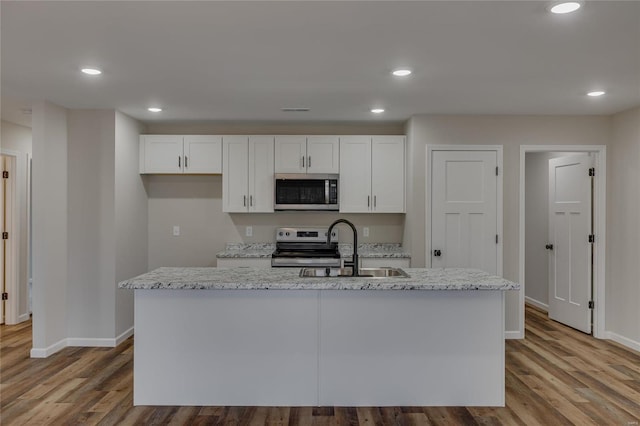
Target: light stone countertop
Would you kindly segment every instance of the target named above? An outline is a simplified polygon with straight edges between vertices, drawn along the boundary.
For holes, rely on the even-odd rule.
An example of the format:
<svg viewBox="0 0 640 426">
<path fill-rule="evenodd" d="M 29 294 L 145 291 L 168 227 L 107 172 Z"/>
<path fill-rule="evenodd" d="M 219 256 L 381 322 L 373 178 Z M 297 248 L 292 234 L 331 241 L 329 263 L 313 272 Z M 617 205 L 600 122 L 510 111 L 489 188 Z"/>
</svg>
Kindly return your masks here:
<svg viewBox="0 0 640 426">
<path fill-rule="evenodd" d="M 299 277 L 300 268 L 255 268 L 247 267 L 225 268 L 197 267 L 162 267 L 134 278 L 120 282 L 118 288 L 133 289 L 200 289 L 223 290 L 516 290 L 520 288 L 518 284 L 476 269 L 452 268 L 406 268 L 402 269 L 411 277 L 407 278 L 396 277 L 380 279 L 363 277 L 303 278 Z"/>
<path fill-rule="evenodd" d="M 216 258 L 270 258 L 275 249 L 275 243 L 227 243 L 224 251 L 217 253 Z"/>
</svg>

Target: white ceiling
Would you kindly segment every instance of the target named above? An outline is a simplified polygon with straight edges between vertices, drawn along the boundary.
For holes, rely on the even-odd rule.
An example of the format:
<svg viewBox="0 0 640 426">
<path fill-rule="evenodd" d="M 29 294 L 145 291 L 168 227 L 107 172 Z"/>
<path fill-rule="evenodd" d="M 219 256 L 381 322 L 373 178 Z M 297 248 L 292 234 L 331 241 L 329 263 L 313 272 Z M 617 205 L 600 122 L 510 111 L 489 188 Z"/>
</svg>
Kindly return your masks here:
<svg viewBox="0 0 640 426">
<path fill-rule="evenodd" d="M 34 100 L 45 99 L 71 109 L 115 108 L 143 121 L 206 120 L 402 121 L 416 114 L 610 114 L 640 105 L 640 1 L 587 2 L 578 13 L 554 16 L 546 11 L 548 3 L 540 1 L 366 1 L 150 2 L 58 2 L 1 2 L 1 71 L 2 117 L 14 121 L 30 118 L 19 110 Z M 409 79 L 392 78 L 390 70 L 403 65 L 415 70 Z M 80 74 L 80 66 L 94 65 L 105 70 L 97 79 Z M 595 99 L 584 94 L 591 89 L 606 89 L 607 96 Z M 309 107 L 311 112 L 281 112 L 281 107 Z M 145 110 L 151 103 L 167 110 L 155 115 Z M 368 111 L 374 106 L 384 106 L 386 113 L 375 116 Z"/>
</svg>

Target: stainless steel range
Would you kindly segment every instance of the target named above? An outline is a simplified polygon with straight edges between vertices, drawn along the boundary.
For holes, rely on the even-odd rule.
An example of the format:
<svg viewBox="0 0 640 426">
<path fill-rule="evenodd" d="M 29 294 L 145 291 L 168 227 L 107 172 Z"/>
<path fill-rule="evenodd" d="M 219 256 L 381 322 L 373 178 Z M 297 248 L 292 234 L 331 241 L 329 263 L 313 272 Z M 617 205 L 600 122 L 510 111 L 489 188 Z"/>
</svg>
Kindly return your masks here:
<svg viewBox="0 0 640 426">
<path fill-rule="evenodd" d="M 316 266 L 337 267 L 341 266 L 340 254 L 338 248 L 338 234 L 337 230 L 332 231 L 330 246 L 326 245 L 328 228 L 288 228 L 278 228 L 276 231 L 276 249 L 272 255 L 272 267 L 293 267 Z"/>
</svg>

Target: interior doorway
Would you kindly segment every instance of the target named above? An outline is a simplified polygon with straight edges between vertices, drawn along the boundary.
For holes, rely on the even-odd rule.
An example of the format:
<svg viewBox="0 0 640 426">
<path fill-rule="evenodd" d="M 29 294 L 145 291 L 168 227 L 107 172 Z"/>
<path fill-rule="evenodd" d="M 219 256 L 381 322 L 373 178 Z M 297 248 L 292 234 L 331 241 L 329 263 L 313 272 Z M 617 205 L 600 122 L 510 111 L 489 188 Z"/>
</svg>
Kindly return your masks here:
<svg viewBox="0 0 640 426">
<path fill-rule="evenodd" d="M 548 312 L 551 318 L 597 337 L 604 337 L 604 276 L 606 157 L 605 146 L 521 146 L 520 159 L 520 283 L 524 287 L 523 300 Z M 524 314 L 521 320 L 524 324 Z"/>
</svg>

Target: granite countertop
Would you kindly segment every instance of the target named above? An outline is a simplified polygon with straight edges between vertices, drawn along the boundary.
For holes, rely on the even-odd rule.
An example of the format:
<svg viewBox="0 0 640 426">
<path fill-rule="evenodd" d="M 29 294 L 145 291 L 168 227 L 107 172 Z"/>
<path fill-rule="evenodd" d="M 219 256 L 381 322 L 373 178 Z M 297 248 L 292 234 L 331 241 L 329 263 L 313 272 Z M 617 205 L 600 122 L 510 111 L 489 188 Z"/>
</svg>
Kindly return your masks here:
<svg viewBox="0 0 640 426">
<path fill-rule="evenodd" d="M 120 282 L 118 288 L 135 289 L 200 289 L 223 290 L 517 290 L 521 285 L 476 269 L 452 268 L 403 268 L 410 278 L 388 278 L 380 279 L 363 277 L 317 278 L 299 278 L 300 268 L 256 268 L 246 267 L 230 268 L 190 267 L 162 267 L 134 278 Z"/>
<path fill-rule="evenodd" d="M 275 243 L 227 243 L 224 251 L 217 253 L 216 258 L 270 258 L 275 248 Z"/>
<path fill-rule="evenodd" d="M 405 258 L 410 259 L 411 257 L 410 253 L 404 251 L 400 243 L 365 243 L 363 244 L 358 244 L 358 256 L 361 258 Z M 349 243 L 339 243 L 339 250 L 342 257 L 351 257 L 353 254 L 353 244 Z"/>
<path fill-rule="evenodd" d="M 269 258 L 275 249 L 275 243 L 227 243 L 225 250 L 216 254 L 216 258 Z M 360 258 L 411 258 L 410 253 L 406 252 L 399 243 L 367 243 L 358 245 L 359 248 L 358 253 Z M 353 253 L 353 245 L 349 243 L 340 243 L 339 246 L 340 253 L 342 257 L 351 257 Z"/>
</svg>

